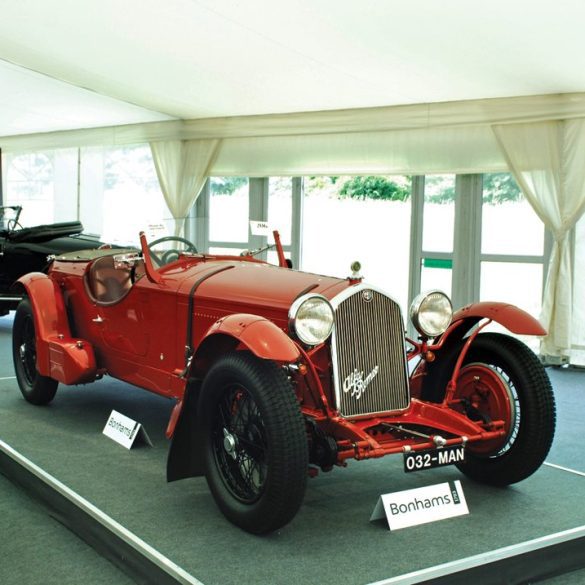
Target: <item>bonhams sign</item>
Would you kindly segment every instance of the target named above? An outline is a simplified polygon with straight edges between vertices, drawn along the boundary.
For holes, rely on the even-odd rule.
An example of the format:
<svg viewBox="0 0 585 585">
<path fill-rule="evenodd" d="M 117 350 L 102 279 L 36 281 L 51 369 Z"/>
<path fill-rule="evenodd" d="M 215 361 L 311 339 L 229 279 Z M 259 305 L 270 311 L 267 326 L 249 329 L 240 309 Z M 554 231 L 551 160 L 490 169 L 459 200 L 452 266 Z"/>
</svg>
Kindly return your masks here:
<svg viewBox="0 0 585 585">
<path fill-rule="evenodd" d="M 129 450 L 137 440 L 152 446 L 150 439 L 141 424 L 114 410 L 113 409 L 103 430 L 103 434 L 107 436 Z"/>
<path fill-rule="evenodd" d="M 390 530 L 395 530 L 407 527 L 431 522 L 457 516 L 468 514 L 469 512 L 463 492 L 460 481 L 455 481 L 382 495 L 378 500 L 370 520 L 377 520 L 386 516 Z"/>
</svg>

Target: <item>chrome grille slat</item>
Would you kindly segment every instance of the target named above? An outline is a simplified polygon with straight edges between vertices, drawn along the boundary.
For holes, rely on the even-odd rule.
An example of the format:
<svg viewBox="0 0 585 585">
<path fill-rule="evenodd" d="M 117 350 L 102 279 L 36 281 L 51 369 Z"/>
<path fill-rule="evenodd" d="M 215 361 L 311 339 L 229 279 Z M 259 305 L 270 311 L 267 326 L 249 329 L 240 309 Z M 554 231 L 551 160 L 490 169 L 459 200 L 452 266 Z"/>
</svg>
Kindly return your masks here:
<svg viewBox="0 0 585 585">
<path fill-rule="evenodd" d="M 381 292 L 363 285 L 357 285 L 349 294 L 345 292 L 331 301 L 335 311 L 335 323 L 332 340 L 334 367 L 334 378 L 337 406 L 341 414 L 346 417 L 359 416 L 383 412 L 404 410 L 408 407 L 410 399 L 406 361 L 403 322 L 400 309 L 397 303 Z M 370 291 L 373 299 L 366 301 L 363 296 L 363 290 Z"/>
</svg>

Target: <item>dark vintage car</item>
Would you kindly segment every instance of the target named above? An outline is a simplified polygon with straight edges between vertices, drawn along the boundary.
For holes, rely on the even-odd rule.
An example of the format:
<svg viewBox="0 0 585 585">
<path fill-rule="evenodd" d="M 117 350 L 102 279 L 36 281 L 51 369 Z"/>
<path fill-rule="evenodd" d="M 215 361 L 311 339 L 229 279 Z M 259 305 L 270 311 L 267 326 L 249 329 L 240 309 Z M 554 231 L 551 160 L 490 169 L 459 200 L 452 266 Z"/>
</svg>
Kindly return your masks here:
<svg viewBox="0 0 585 585">
<path fill-rule="evenodd" d="M 18 383 L 26 400 L 38 406 L 52 401 L 59 384 L 89 383 L 106 374 L 176 400 L 166 431 L 171 442 L 166 473 L 169 481 L 204 474 L 217 505 L 228 519 L 248 532 L 260 534 L 273 531 L 288 523 L 300 509 L 309 476 L 358 460 L 401 454 L 406 472 L 453 464 L 472 480 L 500 486 L 524 480 L 538 469 L 550 449 L 555 427 L 555 407 L 550 382 L 537 357 L 516 338 L 483 330 L 488 323 L 497 322 L 515 334 L 542 335 L 546 332 L 536 320 L 513 305 L 481 302 L 452 312 L 450 300 L 438 290 L 420 295 L 413 303 L 409 314 L 421 337 L 408 340 L 400 306 L 383 291 L 362 281 L 357 265 L 346 280 L 290 270 L 275 231 L 279 267 L 260 261 L 251 252 L 238 256 L 204 255 L 170 237 L 154 252 L 141 233 L 141 250 L 90 250 L 57 256 L 47 274 L 31 273 L 18 280 L 25 298 L 18 307 L 13 326 L 13 356 Z"/>
<path fill-rule="evenodd" d="M 48 256 L 81 249 L 96 248 L 103 244 L 96 237 L 82 234 L 83 226 L 79 221 L 48 224 L 24 228 L 18 223 L 22 209 L 20 206 L 2 206 L 0 210 L 0 317 L 15 309 L 21 297 L 14 292 L 12 286 L 19 277 L 30 272 L 45 271 L 49 264 Z"/>
</svg>

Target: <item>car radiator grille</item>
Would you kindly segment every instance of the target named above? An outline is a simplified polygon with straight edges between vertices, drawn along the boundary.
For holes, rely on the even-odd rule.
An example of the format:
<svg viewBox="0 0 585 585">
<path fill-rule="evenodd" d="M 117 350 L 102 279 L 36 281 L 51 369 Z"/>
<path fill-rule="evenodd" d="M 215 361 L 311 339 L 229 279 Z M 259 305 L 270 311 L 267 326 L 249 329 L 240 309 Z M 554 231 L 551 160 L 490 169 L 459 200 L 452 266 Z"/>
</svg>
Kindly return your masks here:
<svg viewBox="0 0 585 585">
<path fill-rule="evenodd" d="M 335 310 L 335 324 L 332 339 L 332 348 L 334 367 L 334 378 L 337 406 L 342 416 L 349 417 L 407 409 L 410 400 L 405 348 L 403 321 L 398 304 L 384 294 L 368 288 L 361 287 L 347 298 L 333 299 L 332 304 Z"/>
</svg>

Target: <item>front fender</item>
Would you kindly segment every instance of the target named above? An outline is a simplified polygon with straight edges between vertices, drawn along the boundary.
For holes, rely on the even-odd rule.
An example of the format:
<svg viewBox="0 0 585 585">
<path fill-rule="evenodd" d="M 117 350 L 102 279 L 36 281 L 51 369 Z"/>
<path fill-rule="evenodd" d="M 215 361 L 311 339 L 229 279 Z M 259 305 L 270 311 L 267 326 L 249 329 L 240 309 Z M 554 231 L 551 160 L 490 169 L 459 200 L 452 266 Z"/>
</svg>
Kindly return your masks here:
<svg viewBox="0 0 585 585">
<path fill-rule="evenodd" d="M 43 273 L 30 273 L 18 279 L 18 287 L 23 288 L 30 301 L 35 326 L 36 344 L 36 367 L 41 375 L 50 377 L 65 384 L 74 384 L 83 383 L 95 380 L 96 370 L 96 363 L 92 345 L 83 339 L 72 338 L 65 305 L 62 293 L 57 283 Z"/>
<path fill-rule="evenodd" d="M 482 319 L 487 318 L 500 324 L 515 334 L 543 336 L 547 333 L 538 320 L 523 310 L 513 305 L 499 302 L 479 302 L 467 306 L 455 312 L 453 316 L 453 323 L 465 321 L 465 332 Z"/>
<path fill-rule="evenodd" d="M 441 401 L 447 382 L 451 376 L 458 359 L 463 359 L 462 351 L 467 352 L 464 346 L 464 339 L 470 330 L 483 319 L 489 319 L 503 326 L 513 333 L 520 335 L 546 335 L 546 331 L 542 326 L 539 321 L 523 310 L 513 305 L 499 302 L 480 302 L 466 306 L 454 313 L 451 325 L 442 336 L 434 340 L 432 351 L 436 356 L 432 363 L 422 360 L 415 369 L 411 377 L 411 390 L 412 396 L 435 401 Z M 435 390 L 438 383 L 441 390 Z"/>
<path fill-rule="evenodd" d="M 294 342 L 276 325 L 268 319 L 252 314 L 233 314 L 217 321 L 209 328 L 194 354 L 192 368 L 189 374 L 190 381 L 183 399 L 175 407 L 167 428 L 167 436 L 173 439 L 167 462 L 167 482 L 203 474 L 203 466 L 201 450 L 202 439 L 195 423 L 200 380 L 218 356 L 241 346 L 260 358 L 289 363 L 299 359 L 300 351 Z"/>
<path fill-rule="evenodd" d="M 218 320 L 208 329 L 195 354 L 195 360 L 208 345 L 215 342 L 214 336 L 227 337 L 242 345 L 259 358 L 273 360 L 279 362 L 295 362 L 301 355 L 299 349 L 288 335 L 271 321 L 263 317 L 246 313 L 237 313 Z"/>
<path fill-rule="evenodd" d="M 499 302 L 478 302 L 464 307 L 454 313 L 451 325 L 442 336 L 434 340 L 433 344 L 436 349 L 437 360 L 443 363 L 450 360 L 466 335 L 477 323 L 484 319 L 489 319 L 500 324 L 513 333 L 523 335 L 546 335 L 546 331 L 542 326 L 539 321 L 523 310 L 513 305 Z M 411 379 L 412 384 L 417 384 L 417 375 L 426 368 L 424 360 L 415 370 L 415 374 Z"/>
</svg>

